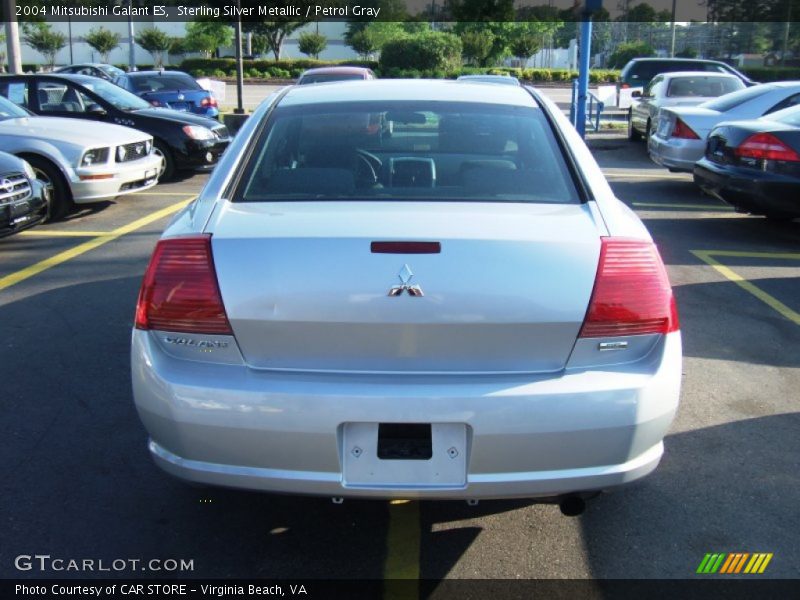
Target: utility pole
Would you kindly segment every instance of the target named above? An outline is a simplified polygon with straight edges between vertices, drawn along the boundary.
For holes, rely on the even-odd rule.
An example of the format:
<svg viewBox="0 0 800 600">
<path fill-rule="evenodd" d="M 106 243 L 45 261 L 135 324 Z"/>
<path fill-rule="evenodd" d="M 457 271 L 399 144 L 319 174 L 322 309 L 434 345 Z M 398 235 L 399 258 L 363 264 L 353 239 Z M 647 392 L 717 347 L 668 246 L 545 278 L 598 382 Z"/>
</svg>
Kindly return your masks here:
<svg viewBox="0 0 800 600">
<path fill-rule="evenodd" d="M 2 0 L 5 14 L 9 16 L 9 21 L 5 23 L 8 61 L 10 74 L 18 74 L 22 73 L 21 53 L 18 24 L 16 20 L 11 20 L 9 15 L 15 15 L 16 11 L 15 4 L 15 0 Z"/>
<path fill-rule="evenodd" d="M 784 31 L 783 46 L 781 58 L 781 66 L 785 66 L 786 55 L 788 51 L 789 36 L 790 32 L 792 13 L 792 0 L 787 0 L 787 13 Z"/>
<path fill-rule="evenodd" d="M 237 107 L 233 112 L 240 115 L 244 114 L 243 101 L 243 69 L 242 46 L 242 28 L 240 11 L 238 14 L 235 27 L 235 44 L 236 66 Z M 237 0 L 237 8 L 241 9 L 241 1 Z"/>
<path fill-rule="evenodd" d="M 136 64 L 135 51 L 134 26 L 132 17 L 129 13 L 128 20 L 129 51 L 129 71 L 133 72 L 137 70 Z M 128 0 L 129 9 L 133 7 L 133 0 Z"/>
<path fill-rule="evenodd" d="M 674 59 L 675 53 L 676 31 L 676 4 L 677 0 L 672 0 L 672 12 L 671 35 L 671 44 L 670 57 Z"/>
</svg>

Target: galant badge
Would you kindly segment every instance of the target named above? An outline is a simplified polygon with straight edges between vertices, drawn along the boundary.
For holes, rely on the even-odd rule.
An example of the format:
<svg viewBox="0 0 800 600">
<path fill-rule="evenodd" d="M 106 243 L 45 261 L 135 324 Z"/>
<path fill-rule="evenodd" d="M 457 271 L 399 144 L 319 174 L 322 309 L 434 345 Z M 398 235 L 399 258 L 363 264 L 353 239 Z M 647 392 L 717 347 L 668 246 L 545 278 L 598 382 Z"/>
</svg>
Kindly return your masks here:
<svg viewBox="0 0 800 600">
<path fill-rule="evenodd" d="M 424 296 L 422 289 L 419 285 L 412 285 L 410 282 L 414 275 L 409 266 L 406 263 L 399 273 L 398 276 L 402 284 L 393 286 L 388 292 L 388 296 L 399 296 L 406 292 L 411 296 L 416 297 L 420 297 Z"/>
</svg>

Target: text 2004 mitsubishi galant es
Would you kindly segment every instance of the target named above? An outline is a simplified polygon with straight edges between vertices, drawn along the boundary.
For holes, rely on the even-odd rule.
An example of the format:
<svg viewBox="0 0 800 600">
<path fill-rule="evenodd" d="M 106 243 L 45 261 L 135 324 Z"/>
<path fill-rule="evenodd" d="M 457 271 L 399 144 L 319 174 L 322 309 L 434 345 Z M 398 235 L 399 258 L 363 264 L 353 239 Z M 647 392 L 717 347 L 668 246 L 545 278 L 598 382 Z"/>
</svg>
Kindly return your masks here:
<svg viewBox="0 0 800 600">
<path fill-rule="evenodd" d="M 660 256 L 640 219 L 616 199 L 589 151 L 557 108 L 530 88 L 474 83 L 426 81 L 370 81 L 294 87 L 271 96 L 245 124 L 197 200 L 173 220 L 158 243 L 143 280 L 132 339 L 133 388 L 138 411 L 150 435 L 149 449 L 156 462 L 169 473 L 196 482 L 257 490 L 342 497 L 468 499 L 521 497 L 558 498 L 574 511 L 593 492 L 637 480 L 656 468 L 678 403 L 682 352 L 675 302 Z"/>
</svg>

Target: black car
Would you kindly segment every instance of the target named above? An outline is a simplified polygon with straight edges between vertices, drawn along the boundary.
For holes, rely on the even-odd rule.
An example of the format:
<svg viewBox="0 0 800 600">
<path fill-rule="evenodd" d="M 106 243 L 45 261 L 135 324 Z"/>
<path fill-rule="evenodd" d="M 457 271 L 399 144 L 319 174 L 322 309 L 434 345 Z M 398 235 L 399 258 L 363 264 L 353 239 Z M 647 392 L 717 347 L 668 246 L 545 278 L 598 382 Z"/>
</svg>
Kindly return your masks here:
<svg viewBox="0 0 800 600">
<path fill-rule="evenodd" d="M 4 152 L 0 152 L 0 238 L 23 230 L 33 226 L 45 219 L 47 215 L 48 203 L 45 187 L 36 179 L 32 168 L 24 160 Z"/>
<path fill-rule="evenodd" d="M 694 181 L 706 192 L 734 206 L 737 210 L 780 220 L 800 217 L 800 105 L 772 113 L 760 119 L 722 123 L 710 132 L 705 155 L 696 165 L 694 171 Z"/>
<path fill-rule="evenodd" d="M 646 87 L 651 80 L 659 74 L 684 71 L 689 72 L 701 72 L 724 73 L 733 75 L 740 79 L 745 85 L 750 86 L 757 85 L 754 81 L 726 63 L 720 61 L 701 59 L 662 58 L 637 58 L 628 62 L 623 68 L 620 74 L 618 89 Z"/>
<path fill-rule="evenodd" d="M 74 118 L 105 122 L 131 127 L 152 135 L 154 139 L 154 151 L 162 155 L 164 159 L 160 180 L 170 179 L 178 170 L 208 171 L 213 168 L 231 141 L 227 128 L 215 120 L 185 112 L 153 107 L 145 100 L 109 82 L 85 75 L 36 74 L 32 75 L 9 75 L 0 77 L 0 83 L 25 83 L 25 89 L 20 94 L 18 85 L 14 101 L 38 115 Z M 11 89 L 10 85 L 0 85 L 0 89 Z"/>
<path fill-rule="evenodd" d="M 124 71 L 112 65 L 100 63 L 83 63 L 79 64 L 74 64 L 57 68 L 52 72 L 60 74 L 72 74 L 87 75 L 104 79 L 113 83 L 117 83 L 117 81 L 120 77 L 125 75 Z"/>
</svg>

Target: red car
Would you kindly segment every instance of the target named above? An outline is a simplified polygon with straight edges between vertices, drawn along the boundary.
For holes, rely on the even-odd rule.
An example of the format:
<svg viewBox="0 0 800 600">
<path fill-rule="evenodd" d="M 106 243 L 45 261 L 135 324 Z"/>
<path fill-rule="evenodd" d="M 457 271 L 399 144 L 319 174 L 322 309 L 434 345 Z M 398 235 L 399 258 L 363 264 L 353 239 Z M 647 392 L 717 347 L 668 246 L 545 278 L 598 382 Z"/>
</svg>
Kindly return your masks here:
<svg viewBox="0 0 800 600">
<path fill-rule="evenodd" d="M 363 80 L 372 80 L 377 78 L 374 73 L 370 68 L 347 66 L 338 66 L 336 67 L 323 67 L 306 70 L 297 81 L 298 85 L 333 82 L 338 81 Z"/>
</svg>

